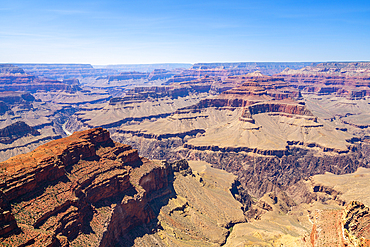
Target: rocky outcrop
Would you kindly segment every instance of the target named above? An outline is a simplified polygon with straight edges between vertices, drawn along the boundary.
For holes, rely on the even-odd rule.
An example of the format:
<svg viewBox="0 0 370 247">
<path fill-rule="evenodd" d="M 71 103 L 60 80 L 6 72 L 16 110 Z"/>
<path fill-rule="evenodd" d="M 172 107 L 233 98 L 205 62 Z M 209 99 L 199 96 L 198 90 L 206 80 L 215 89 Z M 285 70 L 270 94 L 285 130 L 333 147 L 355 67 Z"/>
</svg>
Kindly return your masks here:
<svg viewBox="0 0 370 247">
<path fill-rule="evenodd" d="M 296 100 L 301 98 L 300 92 L 292 87 L 282 79 L 278 78 L 264 76 L 253 79 L 247 75 L 248 76 L 235 76 L 229 77 L 224 81 L 230 83 L 233 81 L 237 81 L 239 85 L 229 90 L 223 92 L 219 95 L 213 98 L 208 98 L 201 101 L 196 106 L 192 106 L 192 108 L 222 107 L 248 107 L 252 114 L 254 113 L 273 112 L 297 112 L 295 114 L 303 115 L 312 114 L 306 109 L 304 105 L 300 105 Z M 293 105 L 287 108 L 287 103 Z"/>
<path fill-rule="evenodd" d="M 0 191 L 0 236 L 6 236 L 10 233 L 12 232 L 16 232 L 18 230 L 18 226 L 13 214 L 11 212 L 11 208 L 9 203 L 6 197 L 2 191 Z"/>
<path fill-rule="evenodd" d="M 54 141 L 39 147 L 31 153 L 14 157 L 7 161 L 0 164 L 1 168 L 1 183 L 0 187 L 5 199 L 11 206 L 11 212 L 19 224 L 26 224 L 28 229 L 22 229 L 22 235 L 8 237 L 6 241 L 14 241 L 15 237 L 19 244 L 31 242 L 37 245 L 44 241 L 43 245 L 59 246 L 65 237 L 70 242 L 78 237 L 80 232 L 84 232 L 87 224 L 93 220 L 94 211 L 93 206 L 108 200 L 122 192 L 133 190 L 129 174 L 132 169 L 144 163 L 156 166 L 148 161 L 141 160 L 136 150 L 132 150 L 129 145 L 115 144 L 109 137 L 109 133 L 102 129 L 94 129 L 94 130 L 77 133 L 68 138 Z M 43 235 L 35 234 L 38 228 L 47 230 Z M 145 172 L 150 172 L 151 168 Z M 100 238 L 102 234 L 100 229 Z"/>
<path fill-rule="evenodd" d="M 75 133 L 66 138 L 53 141 L 39 147 L 28 154 L 16 156 L 0 164 L 0 241 L 5 244 L 39 246 L 55 246 L 86 245 L 101 246 L 132 246 L 137 239 L 161 230 L 160 224 L 167 222 L 167 217 L 173 217 L 173 220 L 180 222 L 174 211 L 159 211 L 164 206 L 174 208 L 169 200 L 176 197 L 177 193 L 188 193 L 187 191 L 199 191 L 204 184 L 200 174 L 194 175 L 188 163 L 183 160 L 170 163 L 163 161 L 152 161 L 138 156 L 138 152 L 127 145 L 113 142 L 110 138 L 109 132 L 100 128 Z M 191 237 L 192 241 L 206 241 L 207 236 L 212 243 L 224 243 L 229 232 L 227 228 L 238 222 L 243 222 L 244 218 L 238 202 L 234 200 L 228 190 L 234 179 L 232 175 L 224 173 L 228 182 L 225 186 L 217 187 L 212 190 L 204 189 L 212 195 L 205 198 L 202 203 L 214 209 L 203 214 L 217 214 L 216 210 L 225 211 L 220 208 L 233 202 L 237 207 L 230 209 L 215 220 L 207 221 L 213 232 L 222 233 L 222 236 L 209 234 L 196 223 L 193 227 Z M 189 198 L 186 204 L 195 212 L 200 210 L 197 199 Z M 214 189 L 219 190 L 222 195 L 218 201 L 223 204 L 215 208 L 214 195 Z M 216 183 L 205 177 L 207 183 Z M 174 240 L 182 242 L 181 238 L 175 237 Z M 193 219 L 205 217 L 200 214 Z M 182 229 L 177 229 L 179 233 L 184 234 Z M 235 193 L 241 194 L 236 187 Z M 173 239 L 171 233 L 168 238 Z M 159 218 L 159 213 L 164 215 Z M 199 238 L 199 233 L 204 235 Z M 215 173 L 212 177 L 218 177 Z M 196 185 L 200 188 L 191 187 Z"/>
<path fill-rule="evenodd" d="M 368 246 L 370 243 L 370 212 L 369 208 L 362 203 L 357 201 L 350 202 L 344 210 L 342 217 L 344 231 L 344 235 L 347 241 L 351 243 L 354 246 Z"/>
<path fill-rule="evenodd" d="M 274 103 L 262 103 L 258 104 L 255 104 L 251 106 L 247 107 L 251 115 L 270 112 L 277 112 L 290 114 L 294 115 L 298 115 L 313 116 L 313 115 L 304 105 L 294 104 L 288 104 L 280 103 L 282 104 Z"/>
<path fill-rule="evenodd" d="M 11 143 L 15 140 L 24 136 L 31 135 L 40 135 L 40 132 L 39 132 L 22 121 L 20 121 L 6 127 L 2 129 L 0 129 L 0 143 L 7 144 Z"/>
<path fill-rule="evenodd" d="M 54 194 L 55 198 L 51 198 L 47 195 L 50 191 L 45 194 L 45 186 L 51 186 L 56 183 L 60 186 L 60 180 L 68 180 L 66 168 L 81 160 L 91 158 L 96 156 L 96 148 L 100 145 L 108 146 L 112 144 L 109 138 L 109 133 L 102 131 L 94 131 L 77 135 L 68 140 L 51 143 L 37 149 L 29 155 L 14 158 L 6 162 L 1 164 L 2 170 L 2 183 L 1 188 L 6 198 L 13 206 L 11 211 L 18 218 L 36 229 L 42 228 L 45 224 L 55 230 L 48 233 L 50 237 L 44 236 L 46 239 L 51 238 L 49 245 L 55 245 L 57 232 L 63 234 L 70 238 L 75 238 L 82 225 L 85 215 L 92 212 L 85 200 L 86 196 L 88 201 L 97 201 L 96 196 L 92 198 L 88 196 L 90 191 L 97 190 L 100 186 L 89 186 L 91 181 L 103 183 L 115 183 L 124 188 L 126 183 L 124 177 L 120 179 L 115 175 L 109 177 L 97 179 L 98 175 L 105 174 L 100 172 L 92 173 L 88 179 L 79 181 L 83 185 L 71 183 L 69 187 L 73 190 L 73 194 L 68 193 L 69 188 L 59 187 L 60 194 Z M 41 240 L 36 238 L 28 239 L 31 236 L 23 236 L 23 241 L 36 243 Z M 35 201 L 32 206 L 22 204 L 26 198 Z M 51 223 L 47 220 L 56 216 L 60 216 L 56 218 L 59 224 Z M 139 158 L 134 151 L 132 155 L 125 155 L 128 157 L 132 156 L 131 160 L 138 160 Z M 17 201 L 21 206 L 20 208 L 14 207 L 14 201 Z M 42 202 L 37 199 L 44 198 Z M 113 194 L 115 191 L 111 191 L 107 190 Z M 62 196 L 57 199 L 57 195 Z"/>
</svg>

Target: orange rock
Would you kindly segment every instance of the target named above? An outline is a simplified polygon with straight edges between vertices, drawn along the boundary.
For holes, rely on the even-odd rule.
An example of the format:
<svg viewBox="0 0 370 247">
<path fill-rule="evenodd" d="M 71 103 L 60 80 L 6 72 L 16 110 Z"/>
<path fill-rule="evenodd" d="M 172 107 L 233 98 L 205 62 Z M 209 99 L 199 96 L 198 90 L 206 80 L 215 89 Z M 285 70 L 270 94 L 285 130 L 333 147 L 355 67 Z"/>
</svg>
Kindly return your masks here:
<svg viewBox="0 0 370 247">
<path fill-rule="evenodd" d="M 79 244 L 83 246 L 94 243 L 113 243 L 124 235 L 130 228 L 149 222 L 156 216 L 149 206 L 150 200 L 149 194 L 153 192 L 163 195 L 170 192 L 166 189 L 169 184 L 172 172 L 178 170 L 178 164 L 172 169 L 171 164 L 159 161 L 155 162 L 139 157 L 138 152 L 127 145 L 113 142 L 107 130 L 99 128 L 89 130 L 76 132 L 69 137 L 53 141 L 41 146 L 29 153 L 16 156 L 0 164 L 1 169 L 0 178 L 0 241 L 4 243 L 21 245 L 26 243 L 33 246 L 67 246 L 72 243 Z M 16 229 L 22 229 L 17 235 Z M 189 166 L 181 166 L 182 170 Z"/>
</svg>

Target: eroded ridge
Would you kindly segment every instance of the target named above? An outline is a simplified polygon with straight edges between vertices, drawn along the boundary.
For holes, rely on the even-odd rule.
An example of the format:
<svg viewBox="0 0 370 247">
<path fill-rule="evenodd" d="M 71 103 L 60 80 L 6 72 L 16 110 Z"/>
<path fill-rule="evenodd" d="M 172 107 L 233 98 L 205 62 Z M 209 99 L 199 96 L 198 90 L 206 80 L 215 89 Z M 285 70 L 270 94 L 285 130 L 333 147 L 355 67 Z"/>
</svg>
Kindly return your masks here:
<svg viewBox="0 0 370 247">
<path fill-rule="evenodd" d="M 69 137 L 53 141 L 39 147 L 29 153 L 16 156 L 0 164 L 1 170 L 0 179 L 0 232 L 1 242 L 13 246 L 74 246 L 78 245 L 87 246 L 109 246 L 119 242 L 122 237 L 135 226 L 151 222 L 157 216 L 148 205 L 157 196 L 169 195 L 171 191 L 169 187 L 173 172 L 190 169 L 186 164 L 170 163 L 159 161 L 152 161 L 139 157 L 137 150 L 132 149 L 131 146 L 113 142 L 107 130 L 99 128 L 78 132 Z"/>
</svg>

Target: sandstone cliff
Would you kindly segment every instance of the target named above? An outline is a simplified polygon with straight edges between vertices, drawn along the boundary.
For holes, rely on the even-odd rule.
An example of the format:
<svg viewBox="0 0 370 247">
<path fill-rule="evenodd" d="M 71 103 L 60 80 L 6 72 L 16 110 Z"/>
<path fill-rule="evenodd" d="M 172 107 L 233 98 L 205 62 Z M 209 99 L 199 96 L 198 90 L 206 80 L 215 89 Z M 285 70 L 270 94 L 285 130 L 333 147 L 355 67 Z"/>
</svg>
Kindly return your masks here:
<svg viewBox="0 0 370 247">
<path fill-rule="evenodd" d="M 186 161 L 170 163 L 159 161 L 152 161 L 138 156 L 138 152 L 127 145 L 116 143 L 111 140 L 108 132 L 100 128 L 75 133 L 69 137 L 53 141 L 39 147 L 30 153 L 16 156 L 0 164 L 1 171 L 0 176 L 0 240 L 3 244 L 31 246 L 130 246 L 134 244 L 141 246 L 151 246 L 154 241 L 173 241 L 180 244 L 201 243 L 205 246 L 224 243 L 229 233 L 228 228 L 236 223 L 245 221 L 240 205 L 233 197 L 230 191 L 235 179 L 231 174 L 218 175 L 213 172 L 211 176 L 222 178 L 225 182 L 215 181 L 201 174 L 194 174 Z M 201 189 L 204 193 L 202 201 L 199 197 L 192 197 L 193 192 Z M 183 221 L 181 214 L 190 210 L 190 221 Z M 200 213 L 204 206 L 211 209 Z M 223 194 L 219 198 L 213 191 Z M 207 226 L 203 227 L 202 222 L 207 222 Z M 184 228 L 192 227 L 190 231 Z M 200 188 L 206 185 L 205 190 Z M 184 235 L 189 235 L 185 240 Z M 197 219 L 199 223 L 193 223 Z M 177 232 L 174 236 L 173 230 Z M 231 208 L 226 207 L 232 204 Z"/>
</svg>

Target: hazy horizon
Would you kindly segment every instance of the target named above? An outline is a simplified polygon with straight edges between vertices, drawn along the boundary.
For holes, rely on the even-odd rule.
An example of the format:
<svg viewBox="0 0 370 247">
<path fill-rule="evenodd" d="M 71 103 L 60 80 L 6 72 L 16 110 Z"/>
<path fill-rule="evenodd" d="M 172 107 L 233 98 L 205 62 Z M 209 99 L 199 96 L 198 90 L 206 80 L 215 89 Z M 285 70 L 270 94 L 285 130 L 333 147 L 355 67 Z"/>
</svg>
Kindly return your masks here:
<svg viewBox="0 0 370 247">
<path fill-rule="evenodd" d="M 193 63 L 227 62 L 289 62 L 368 61 L 370 57 L 369 41 L 370 37 L 370 1 L 311 1 L 307 2 L 291 1 L 218 1 L 146 1 L 74 1 L 68 0 L 59 2 L 40 0 L 29 1 L 21 0 L 1 1 L 0 14 L 0 23 L 2 27 L 0 34 L 0 63 L 67 63 L 103 65 L 124 64 Z"/>
</svg>

